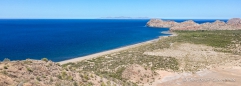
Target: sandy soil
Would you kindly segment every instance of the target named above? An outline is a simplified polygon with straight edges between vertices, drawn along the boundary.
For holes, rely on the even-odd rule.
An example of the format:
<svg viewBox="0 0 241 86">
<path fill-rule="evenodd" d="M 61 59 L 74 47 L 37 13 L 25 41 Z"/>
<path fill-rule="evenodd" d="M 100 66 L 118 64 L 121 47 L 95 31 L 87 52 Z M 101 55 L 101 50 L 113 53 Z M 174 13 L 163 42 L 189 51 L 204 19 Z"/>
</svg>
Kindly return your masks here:
<svg viewBox="0 0 241 86">
<path fill-rule="evenodd" d="M 240 86 L 241 82 L 241 67 L 231 66 L 221 66 L 223 67 L 219 67 L 208 70 L 204 70 L 196 72 L 195 74 L 189 73 L 182 73 L 180 74 L 174 73 L 164 76 L 159 82 L 156 86 Z"/>
<path fill-rule="evenodd" d="M 173 43 L 170 48 L 163 49 L 159 50 L 155 50 L 150 52 L 146 52 L 143 54 L 149 55 L 162 56 L 173 57 L 178 59 L 182 59 L 187 58 L 190 60 L 195 61 L 208 61 L 208 60 L 212 61 L 223 60 L 225 58 L 232 56 L 232 54 L 220 52 L 215 51 L 215 49 L 209 46 L 204 45 L 200 45 L 187 43 Z"/>
<path fill-rule="evenodd" d="M 146 44 L 152 43 L 159 40 L 160 39 L 156 39 L 152 40 L 140 43 L 132 45 L 119 48 L 111 50 L 105 51 L 98 53 L 85 56 L 81 57 L 79 57 L 72 59 L 67 60 L 59 62 L 57 63 L 63 64 L 71 62 L 77 62 L 82 60 L 89 59 L 101 56 L 113 53 L 118 52 L 124 50 L 125 50 L 136 47 Z"/>
<path fill-rule="evenodd" d="M 184 62 L 179 62 L 186 66 L 182 66 L 190 69 L 194 66 L 199 66 L 201 65 L 205 68 L 196 72 L 187 72 L 185 71 L 177 73 L 178 72 L 158 71 L 157 72 L 161 77 L 161 79 L 155 81 L 152 86 L 240 86 L 241 82 L 241 56 L 228 53 L 219 52 L 215 51 L 213 47 L 208 46 L 204 45 L 200 45 L 187 43 L 173 43 L 170 48 L 164 49 L 145 52 L 144 54 L 148 55 L 163 56 L 168 56 L 176 58 Z M 205 64 L 210 64 L 208 65 L 203 65 Z"/>
</svg>

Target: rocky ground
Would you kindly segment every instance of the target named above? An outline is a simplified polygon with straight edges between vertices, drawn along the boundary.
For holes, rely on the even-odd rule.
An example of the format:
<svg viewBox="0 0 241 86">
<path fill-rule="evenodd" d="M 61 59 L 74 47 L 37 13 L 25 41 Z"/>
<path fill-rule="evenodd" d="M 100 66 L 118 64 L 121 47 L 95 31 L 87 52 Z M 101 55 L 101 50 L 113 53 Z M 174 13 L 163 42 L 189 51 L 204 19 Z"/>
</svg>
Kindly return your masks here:
<svg viewBox="0 0 241 86">
<path fill-rule="evenodd" d="M 217 20 L 215 22 L 211 23 L 207 22 L 207 23 L 200 24 L 196 23 L 192 20 L 185 21 L 180 23 L 178 23 L 174 21 L 164 21 L 160 19 L 151 19 L 147 24 L 147 26 L 152 27 L 169 28 L 170 28 L 171 31 L 178 30 L 240 30 L 241 28 L 241 19 L 239 18 L 235 18 L 228 20 L 228 22 L 227 23 L 223 21 Z"/>
<path fill-rule="evenodd" d="M 28 60 L 18 61 L 10 61 L 6 60 L 2 62 L 0 62 L 0 85 L 3 86 L 90 86 L 94 85 L 95 86 L 99 86 L 103 83 L 107 83 L 108 81 L 110 84 L 114 84 L 108 80 L 104 79 L 90 72 L 86 73 L 88 72 L 71 71 L 68 69 L 62 67 L 57 63 L 50 61 L 46 60 L 42 61 L 40 60 L 36 60 L 26 59 Z"/>
<path fill-rule="evenodd" d="M 181 72 L 169 72 L 163 75 L 161 77 L 156 86 L 194 86 L 192 85 L 201 86 L 238 86 L 241 82 L 241 75 L 240 77 L 241 71 L 241 56 L 239 55 L 234 55 L 229 53 L 225 53 L 214 51 L 214 48 L 213 48 L 209 46 L 192 44 L 184 43 L 182 44 L 172 44 L 172 47 L 171 47 L 167 49 L 157 50 L 150 52 L 145 52 L 144 54 L 150 55 L 165 56 L 170 56 L 179 59 L 180 63 L 180 71 L 183 71 Z M 194 70 L 194 71 L 190 72 L 190 70 Z M 195 70 L 196 69 L 202 69 L 200 70 Z M 159 75 L 162 73 L 163 74 L 162 71 Z"/>
</svg>

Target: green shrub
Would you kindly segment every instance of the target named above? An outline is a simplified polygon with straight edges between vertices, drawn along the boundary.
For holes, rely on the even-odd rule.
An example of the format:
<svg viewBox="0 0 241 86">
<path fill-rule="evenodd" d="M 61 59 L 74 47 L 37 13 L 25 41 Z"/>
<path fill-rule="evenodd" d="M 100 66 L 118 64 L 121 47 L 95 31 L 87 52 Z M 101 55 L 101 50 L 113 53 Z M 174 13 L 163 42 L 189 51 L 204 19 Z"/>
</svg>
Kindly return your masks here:
<svg viewBox="0 0 241 86">
<path fill-rule="evenodd" d="M 8 74 L 7 71 L 5 71 L 5 70 L 1 72 L 2 74 L 7 75 Z"/>
<path fill-rule="evenodd" d="M 72 80 L 73 82 L 73 77 L 71 76 L 67 76 L 67 80 Z"/>
<path fill-rule="evenodd" d="M 50 81 L 51 82 L 53 82 L 53 78 L 51 76 Z"/>
<path fill-rule="evenodd" d="M 103 82 L 102 81 L 101 86 L 105 86 L 107 85 Z"/>
<path fill-rule="evenodd" d="M 25 59 L 24 64 L 31 64 L 32 62 L 33 61 L 26 60 Z"/>
<path fill-rule="evenodd" d="M 79 86 L 77 82 L 75 80 L 74 85 L 75 86 Z"/>
<path fill-rule="evenodd" d="M 56 63 L 56 65 L 61 66 L 60 63 Z"/>
<path fill-rule="evenodd" d="M 62 76 L 60 75 L 57 76 L 57 77 L 62 80 Z"/>
<path fill-rule="evenodd" d="M 43 58 L 40 60 L 47 62 L 48 62 L 48 59 L 47 58 Z"/>
<path fill-rule="evenodd" d="M 141 81 L 143 81 L 143 78 L 140 78 Z"/>
<path fill-rule="evenodd" d="M 27 69 L 29 72 L 33 72 L 33 70 L 31 68 L 27 67 Z"/>
<path fill-rule="evenodd" d="M 40 77 L 36 77 L 37 80 L 40 81 L 41 81 Z"/>
<path fill-rule="evenodd" d="M 85 73 L 84 75 L 84 79 L 89 80 L 89 78 Z"/>
<path fill-rule="evenodd" d="M 4 66 L 4 69 L 8 69 L 8 66 Z"/>
</svg>

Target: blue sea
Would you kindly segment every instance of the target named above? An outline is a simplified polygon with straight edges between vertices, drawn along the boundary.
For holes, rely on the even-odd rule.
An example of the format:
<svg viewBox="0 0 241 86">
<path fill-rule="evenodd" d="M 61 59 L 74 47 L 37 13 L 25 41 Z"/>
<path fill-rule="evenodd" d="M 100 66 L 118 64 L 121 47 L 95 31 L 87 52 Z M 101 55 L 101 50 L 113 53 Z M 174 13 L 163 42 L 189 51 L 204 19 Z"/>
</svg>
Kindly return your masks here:
<svg viewBox="0 0 241 86">
<path fill-rule="evenodd" d="M 163 29 L 155 28 L 150 28 L 145 26 L 149 19 L 87 19 L 0 19 L 0 60 L 3 60 L 4 58 L 8 58 L 11 60 L 24 60 L 29 58 L 32 59 L 36 59 L 47 58 L 55 62 L 61 61 L 78 57 L 92 54 L 121 47 L 158 38 L 160 36 L 165 36 L 171 34 L 162 34 L 161 31 L 168 31 L 168 28 L 161 28 Z M 212 22 L 216 20 L 194 20 L 199 23 L 208 22 Z M 186 20 L 176 20 L 174 21 L 181 22 Z"/>
</svg>

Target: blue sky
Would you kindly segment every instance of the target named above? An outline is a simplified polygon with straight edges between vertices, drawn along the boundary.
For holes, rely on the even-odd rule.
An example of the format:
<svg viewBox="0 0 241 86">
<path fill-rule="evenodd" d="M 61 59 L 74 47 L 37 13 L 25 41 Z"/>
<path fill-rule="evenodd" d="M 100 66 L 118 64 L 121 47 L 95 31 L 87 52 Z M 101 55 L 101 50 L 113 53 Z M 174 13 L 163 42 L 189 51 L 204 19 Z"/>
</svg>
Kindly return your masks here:
<svg viewBox="0 0 241 86">
<path fill-rule="evenodd" d="M 0 0 L 0 18 L 3 19 L 9 19 L 7 18 L 13 19 L 17 18 L 18 19 L 72 19 L 86 19 L 90 18 L 111 17 L 125 16 L 132 17 L 146 17 L 153 18 L 176 19 L 227 19 L 235 17 L 241 18 L 241 0 Z"/>
</svg>

